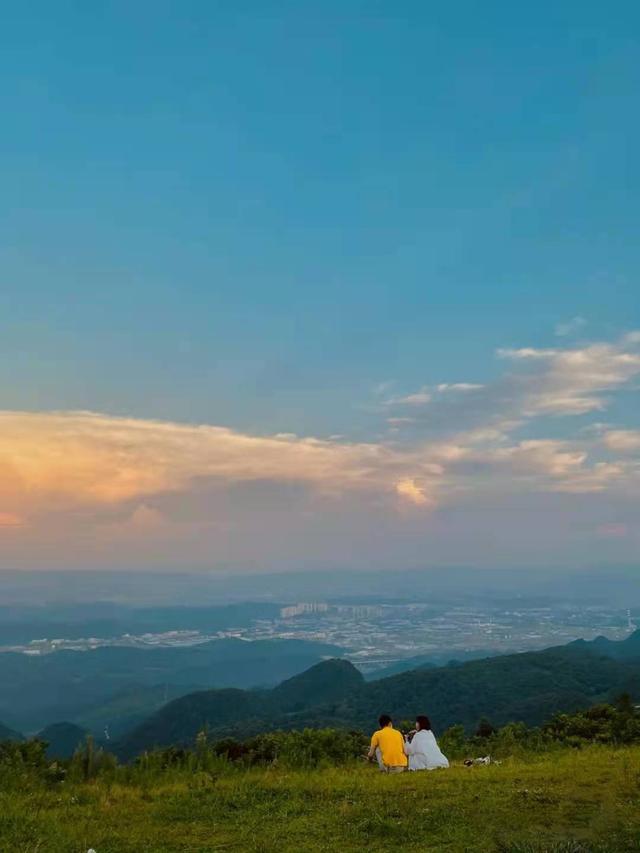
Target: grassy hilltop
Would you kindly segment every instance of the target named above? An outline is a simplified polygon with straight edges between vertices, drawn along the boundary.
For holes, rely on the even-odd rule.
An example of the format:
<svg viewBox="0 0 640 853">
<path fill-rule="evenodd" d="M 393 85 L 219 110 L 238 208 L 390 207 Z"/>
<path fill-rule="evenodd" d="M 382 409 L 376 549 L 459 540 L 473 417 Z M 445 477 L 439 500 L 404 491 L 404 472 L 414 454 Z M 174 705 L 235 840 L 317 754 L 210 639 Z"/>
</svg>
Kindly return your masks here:
<svg viewBox="0 0 640 853">
<path fill-rule="evenodd" d="M 112 775 L 89 781 L 43 782 L 0 789 L 0 850 L 7 853 L 85 853 L 91 847 L 99 853 L 204 853 L 208 851 L 254 851 L 258 853 L 295 853 L 323 851 L 473 851 L 510 853 L 608 853 L 640 850 L 640 747 L 590 746 L 579 750 L 563 749 L 555 752 L 508 758 L 499 766 L 465 768 L 460 762 L 449 770 L 386 777 L 364 763 L 316 770 L 291 770 L 284 767 L 229 769 L 214 766 L 207 770 L 167 769 L 163 771 L 121 768 Z"/>
</svg>

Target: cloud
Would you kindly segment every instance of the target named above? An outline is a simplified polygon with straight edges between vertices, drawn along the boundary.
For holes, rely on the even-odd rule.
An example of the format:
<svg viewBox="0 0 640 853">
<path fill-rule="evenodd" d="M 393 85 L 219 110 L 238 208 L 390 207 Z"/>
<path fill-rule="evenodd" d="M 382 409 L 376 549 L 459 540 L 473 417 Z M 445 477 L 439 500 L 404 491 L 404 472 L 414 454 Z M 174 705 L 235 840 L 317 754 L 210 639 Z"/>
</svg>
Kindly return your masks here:
<svg viewBox="0 0 640 853">
<path fill-rule="evenodd" d="M 559 337 L 565 337 L 576 333 L 587 325 L 587 321 L 584 317 L 577 315 L 572 318 L 568 321 L 559 323 L 555 326 L 555 335 Z"/>
<path fill-rule="evenodd" d="M 612 522 L 610 523 L 601 524 L 596 527 L 596 534 L 601 537 L 618 539 L 627 537 L 629 534 L 629 529 L 626 524 L 617 522 Z"/>
<path fill-rule="evenodd" d="M 434 395 L 462 394 L 483 389 L 483 384 L 461 382 L 459 383 L 441 383 L 431 388 L 428 386 L 423 386 L 415 392 L 402 396 L 396 396 L 391 398 L 386 401 L 386 405 L 391 406 L 395 405 L 420 407 L 431 403 L 434 399 Z"/>
<path fill-rule="evenodd" d="M 166 521 L 164 515 L 158 510 L 145 504 L 138 504 L 127 520 L 127 525 L 136 530 L 154 530 L 162 526 Z"/>
<path fill-rule="evenodd" d="M 387 421 L 390 425 L 395 426 L 410 424 L 415 422 L 415 419 L 411 417 L 388 417 Z"/>
<path fill-rule="evenodd" d="M 387 401 L 387 405 L 422 406 L 427 404 L 432 400 L 432 396 L 427 387 L 422 387 L 421 389 L 411 394 L 399 397 L 395 397 Z"/>
<path fill-rule="evenodd" d="M 506 378 L 503 382 L 504 387 L 518 404 L 522 415 L 528 418 L 543 415 L 569 416 L 604 410 L 609 402 L 603 393 L 616 390 L 640 374 L 640 352 L 632 336 L 627 336 L 617 343 L 595 343 L 578 349 L 503 349 L 498 351 L 499 357 L 528 368 Z"/>
<path fill-rule="evenodd" d="M 591 457 L 592 448 L 585 443 L 552 439 L 530 439 L 499 447 L 482 446 L 458 448 L 458 454 L 448 466 L 449 482 L 457 475 L 459 485 L 464 487 L 465 491 L 480 494 L 514 494 L 520 492 L 538 493 L 550 492 L 582 494 L 602 492 L 622 481 L 629 475 L 628 469 L 618 462 L 604 462 Z"/>
<path fill-rule="evenodd" d="M 479 390 L 485 387 L 481 384 L 473 383 L 442 383 L 437 385 L 437 391 L 441 393 L 454 392 L 466 392 Z"/>
<path fill-rule="evenodd" d="M 398 409 L 397 416 L 403 416 L 408 402 L 413 406 L 412 416 L 415 420 L 415 435 L 420 430 L 433 437 L 450 435 L 452 431 L 481 433 L 490 430 L 501 431 L 504 437 L 531 421 L 549 418 L 581 417 L 605 411 L 616 393 L 640 376 L 640 334 L 632 332 L 613 342 L 595 342 L 580 347 L 556 348 L 536 348 L 530 347 L 499 349 L 496 355 L 508 368 L 490 383 L 442 383 L 431 388 L 424 385 L 415 393 L 387 400 L 387 407 Z"/>
<path fill-rule="evenodd" d="M 434 509 L 510 507 L 513 500 L 538 496 L 570 502 L 578 495 L 627 505 L 640 497 L 640 431 L 579 422 L 572 433 L 570 418 L 606 409 L 609 399 L 640 374 L 640 335 L 632 333 L 612 343 L 598 342 L 578 348 L 524 348 L 499 351 L 506 371 L 490 383 L 441 383 L 390 402 L 381 413 L 390 427 L 384 440 L 350 441 L 340 434 L 327 439 L 291 434 L 253 435 L 214 424 L 196 425 L 83 412 L 0 412 L 0 530 L 16 532 L 3 538 L 3 546 L 22 540 L 51 554 L 51 542 L 83 543 L 95 536 L 106 555 L 110 542 L 167 541 L 193 535 L 229 539 L 245 536 L 240 519 L 255 518 L 259 536 L 270 536 L 271 519 L 277 517 L 279 536 L 290 536 L 294 528 L 305 531 L 311 523 L 336 525 L 348 531 L 350 518 L 358 517 L 361 529 L 381 518 L 427 519 Z M 565 417 L 560 439 L 555 417 Z M 402 513 L 407 504 L 423 512 Z M 49 545 L 37 537 L 45 530 Z M 424 411 L 417 400 L 430 400 Z"/>
<path fill-rule="evenodd" d="M 23 526 L 25 522 L 23 518 L 16 513 L 6 512 L 0 512 L 0 530 L 5 529 L 9 529 L 21 527 Z"/>
<path fill-rule="evenodd" d="M 13 492 L 44 504 L 50 501 L 70 505 L 82 503 L 111 504 L 164 492 L 184 490 L 200 478 L 215 478 L 229 482 L 268 480 L 305 483 L 320 490 L 335 491 L 388 486 L 393 478 L 385 472 L 398 462 L 397 454 L 381 445 L 370 443 L 352 443 L 297 437 L 293 435 L 254 436 L 213 425 L 192 425 L 117 417 L 85 412 L 28 413 L 24 412 L 0 412 L 0 459 L 4 459 L 14 484 Z"/>
<path fill-rule="evenodd" d="M 433 503 L 432 499 L 426 494 L 424 488 L 417 485 L 415 481 L 410 479 L 400 480 L 396 485 L 396 491 L 399 496 L 418 506 L 427 506 Z"/>
<path fill-rule="evenodd" d="M 616 452 L 624 454 L 640 452 L 640 430 L 610 430 L 604 432 L 602 439 L 604 444 L 607 448 Z"/>
</svg>

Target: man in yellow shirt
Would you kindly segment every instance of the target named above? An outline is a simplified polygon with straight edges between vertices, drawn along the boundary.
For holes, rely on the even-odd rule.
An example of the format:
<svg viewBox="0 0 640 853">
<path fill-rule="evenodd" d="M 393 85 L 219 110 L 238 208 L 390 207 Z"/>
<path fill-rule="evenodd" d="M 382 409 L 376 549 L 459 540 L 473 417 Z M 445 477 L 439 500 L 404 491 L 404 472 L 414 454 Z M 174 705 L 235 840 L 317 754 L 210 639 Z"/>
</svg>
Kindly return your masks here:
<svg viewBox="0 0 640 853">
<path fill-rule="evenodd" d="M 395 773 L 403 772 L 407 768 L 408 760 L 404 752 L 404 739 L 401 733 L 393 728 L 391 716 L 384 714 L 379 718 L 380 729 L 373 733 L 368 756 L 371 761 L 376 756 L 382 772 Z"/>
</svg>

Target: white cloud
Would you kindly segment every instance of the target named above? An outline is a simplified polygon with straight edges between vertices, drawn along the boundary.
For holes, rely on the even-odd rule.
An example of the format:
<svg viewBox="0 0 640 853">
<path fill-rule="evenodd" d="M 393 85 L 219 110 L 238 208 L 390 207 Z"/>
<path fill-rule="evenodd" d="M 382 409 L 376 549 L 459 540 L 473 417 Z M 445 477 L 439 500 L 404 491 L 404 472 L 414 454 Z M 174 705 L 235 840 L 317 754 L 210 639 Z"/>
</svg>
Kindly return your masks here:
<svg viewBox="0 0 640 853">
<path fill-rule="evenodd" d="M 607 448 L 618 453 L 626 454 L 631 453 L 640 452 L 640 430 L 610 430 L 605 432 L 602 437 L 602 441 Z"/>
<path fill-rule="evenodd" d="M 432 402 L 434 398 L 434 394 L 442 395 L 451 394 L 461 394 L 482 389 L 485 386 L 475 383 L 464 383 L 441 383 L 432 388 L 428 386 L 423 386 L 417 391 L 407 395 L 392 397 L 386 401 L 386 405 L 413 406 L 419 407 L 424 406 Z"/>
<path fill-rule="evenodd" d="M 565 322 L 558 323 L 555 328 L 555 335 L 559 337 L 566 337 L 575 334 L 587 325 L 587 320 L 583 317 L 578 315 Z"/>
<path fill-rule="evenodd" d="M 400 405 L 419 406 L 428 404 L 432 399 L 432 395 L 426 386 L 415 392 L 405 396 L 392 398 L 387 404 L 392 405 L 396 404 Z"/>
<path fill-rule="evenodd" d="M 512 375 L 502 382 L 506 391 L 510 391 L 514 404 L 519 406 L 521 414 L 528 418 L 543 415 L 579 415 L 595 411 L 604 411 L 608 402 L 605 392 L 615 391 L 640 374 L 640 353 L 632 336 L 626 336 L 615 344 L 596 343 L 577 349 L 535 349 L 531 348 L 499 350 L 498 356 L 528 366 L 527 370 Z"/>
<path fill-rule="evenodd" d="M 387 406 L 412 406 L 417 409 L 430 404 L 425 419 L 431 427 L 441 423 L 446 430 L 456 421 L 476 420 L 478 424 L 490 425 L 492 421 L 510 419 L 516 421 L 551 416 L 579 416 L 608 409 L 611 395 L 640 375 L 640 332 L 630 332 L 614 343 L 598 342 L 575 348 L 505 348 L 497 350 L 497 357 L 511 364 L 512 369 L 491 383 L 441 383 L 431 388 L 425 385 L 413 393 L 387 400 Z"/>
<path fill-rule="evenodd" d="M 442 383 L 437 385 L 437 391 L 441 393 L 452 392 L 463 392 L 474 391 L 482 389 L 485 385 L 473 383 Z"/>
</svg>

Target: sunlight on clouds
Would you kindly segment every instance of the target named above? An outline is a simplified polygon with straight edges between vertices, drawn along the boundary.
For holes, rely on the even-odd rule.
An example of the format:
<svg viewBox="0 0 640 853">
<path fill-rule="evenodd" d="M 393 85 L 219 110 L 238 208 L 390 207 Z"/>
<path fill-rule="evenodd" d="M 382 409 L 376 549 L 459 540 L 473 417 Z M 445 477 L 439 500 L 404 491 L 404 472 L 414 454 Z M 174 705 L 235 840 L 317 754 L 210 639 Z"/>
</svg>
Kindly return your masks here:
<svg viewBox="0 0 640 853">
<path fill-rule="evenodd" d="M 418 506 L 428 506 L 433 504 L 433 500 L 426 494 L 423 488 L 418 486 L 414 480 L 410 479 L 405 479 L 400 481 L 396 485 L 396 491 L 399 496 Z"/>
<path fill-rule="evenodd" d="M 603 436 L 603 442 L 608 449 L 625 454 L 640 451 L 640 430 L 611 430 L 605 432 Z"/>
<path fill-rule="evenodd" d="M 184 535 L 202 525 L 211 532 L 215 503 L 223 492 L 230 501 L 215 522 L 217 534 L 257 507 L 263 518 L 276 498 L 291 528 L 300 523 L 302 503 L 307 517 L 322 525 L 324 517 L 351 512 L 363 517 L 394 508 L 403 516 L 402 505 L 425 511 L 469 503 L 479 508 L 489 497 L 493 505 L 504 505 L 515 495 L 617 495 L 620 500 L 636 499 L 640 493 L 640 431 L 599 425 L 597 429 L 577 425 L 574 434 L 561 439 L 544 436 L 549 416 L 579 416 L 606 408 L 608 397 L 640 374 L 640 337 L 630 333 L 614 344 L 596 343 L 577 349 L 519 349 L 500 352 L 513 368 L 490 384 L 462 383 L 422 386 L 417 393 L 385 402 L 384 421 L 402 434 L 392 441 L 351 442 L 338 434 L 326 440 L 287 433 L 257 437 L 216 425 L 194 425 L 120 417 L 84 412 L 0 412 L 0 529 L 14 542 L 41 529 L 71 539 L 95 534 L 106 543 L 110 535 L 130 542 Z M 517 435 L 535 421 L 536 437 Z M 415 406 L 407 417 L 406 404 Z"/>
<path fill-rule="evenodd" d="M 603 393 L 616 390 L 640 374 L 640 354 L 637 350 L 637 341 L 633 333 L 625 336 L 615 344 L 596 343 L 579 349 L 568 350 L 523 348 L 519 349 L 498 350 L 499 357 L 530 367 L 529 371 L 518 374 L 512 380 L 512 392 L 521 399 L 522 414 L 528 417 L 544 415 L 577 415 L 604 410 L 608 403 Z"/>
<path fill-rule="evenodd" d="M 392 475 L 385 472 L 397 463 L 397 454 L 381 445 L 343 443 L 291 436 L 256 437 L 215 426 L 198 426 L 112 417 L 84 412 L 40 413 L 0 412 L 0 453 L 12 476 L 14 498 L 42 508 L 50 502 L 58 507 L 80 505 L 85 503 L 112 504 L 159 493 L 186 490 L 201 478 L 218 478 L 229 483 L 258 480 L 302 483 L 326 493 L 338 493 L 346 489 L 392 489 Z"/>
</svg>

